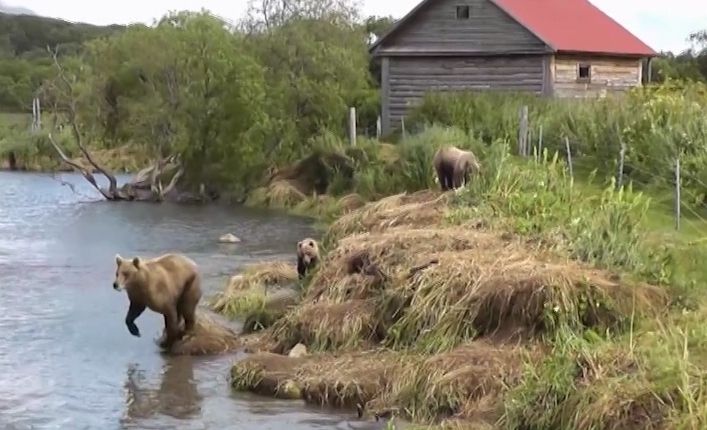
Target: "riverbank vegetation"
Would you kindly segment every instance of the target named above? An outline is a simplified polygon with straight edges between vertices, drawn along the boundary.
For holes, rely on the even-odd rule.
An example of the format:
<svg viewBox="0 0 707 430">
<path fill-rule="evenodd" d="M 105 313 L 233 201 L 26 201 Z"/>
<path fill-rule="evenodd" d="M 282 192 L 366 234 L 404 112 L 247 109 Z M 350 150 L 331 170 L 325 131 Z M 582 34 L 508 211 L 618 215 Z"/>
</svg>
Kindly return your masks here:
<svg viewBox="0 0 707 430">
<path fill-rule="evenodd" d="M 398 415 L 419 423 L 477 425 L 488 428 L 702 428 L 707 420 L 704 365 L 707 354 L 704 249 L 703 208 L 707 194 L 705 143 L 707 139 L 707 89 L 704 82 L 675 80 L 686 69 L 697 81 L 705 50 L 661 75 L 662 84 L 634 90 L 623 97 L 586 101 L 548 100 L 520 94 L 431 94 L 411 113 L 406 130 L 380 140 L 374 138 L 378 104 L 377 66 L 365 52 L 369 33 L 386 29 L 386 19 L 363 20 L 344 2 L 301 2 L 297 9 L 255 9 L 235 28 L 206 13 L 171 13 L 152 27 L 134 26 L 83 42 L 79 50 L 47 57 L 51 69 L 38 94 L 47 113 L 41 130 L 32 133 L 16 122 L 0 133 L 0 155 L 42 169 L 56 167 L 57 146 L 72 160 L 85 157 L 79 142 L 108 170 L 140 167 L 167 159 L 179 164 L 182 187 L 235 200 L 315 214 L 331 223 L 321 242 L 322 264 L 301 282 L 291 262 L 259 265 L 235 276 L 214 304 L 214 310 L 245 321 L 243 341 L 254 354 L 233 366 L 232 381 L 234 388 L 354 408 L 377 416 Z M 448 143 L 474 151 L 482 161 L 482 173 L 463 191 L 439 194 L 431 163 L 435 149 Z M 518 156 L 518 111 L 525 105 L 530 112 L 531 152 Z M 671 208 L 677 160 L 680 164 L 682 224 L 680 233 L 672 232 Z M 360 135 L 355 147 L 344 140 L 348 107 L 357 107 Z M 301 342 L 310 354 L 298 358 L 282 355 Z M 153 193 L 154 179 L 145 188 Z"/>
<path fill-rule="evenodd" d="M 398 415 L 419 423 L 490 428 L 701 428 L 707 418 L 703 409 L 704 308 L 700 286 L 707 275 L 700 263 L 705 249 L 651 228 L 651 198 L 629 186 L 618 188 L 613 180 L 583 186 L 574 181 L 564 160 L 546 149 L 532 158 L 516 157 L 508 140 L 496 139 L 488 145 L 458 129 L 428 129 L 426 133 L 444 133 L 462 147 L 474 148 L 482 161 L 483 173 L 465 190 L 443 194 L 428 190 L 386 197 L 337 217 L 322 240 L 324 258 L 315 273 L 293 287 L 299 298 L 297 303 L 268 315 L 264 299 L 248 310 L 259 287 L 235 294 L 226 290 L 216 309 L 237 308 L 239 315 L 262 318 L 259 331 L 243 339 L 254 354 L 234 366 L 231 379 L 235 388 L 288 398 L 302 398 L 311 403 L 352 407 L 377 416 Z M 282 355 L 299 342 L 307 346 L 310 355 L 293 358 Z M 257 280 L 245 273 L 240 286 Z M 259 266 L 259 279 L 267 266 Z"/>
<path fill-rule="evenodd" d="M 379 106 L 379 65 L 370 59 L 366 48 L 372 34 L 381 35 L 391 24 L 392 18 L 363 17 L 351 3 L 310 0 L 293 5 L 252 2 L 247 15 L 233 26 L 207 12 L 168 14 L 152 26 L 141 25 L 101 27 L 63 23 L 36 17 L 7 17 L 6 63 L 38 59 L 43 67 L 28 67 L 38 75 L 21 85 L 16 82 L 29 73 L 6 73 L 19 93 L 11 97 L 31 112 L 31 96 L 39 97 L 44 114 L 42 136 L 58 125 L 69 125 L 68 108 L 72 104 L 83 141 L 90 151 L 118 151 L 131 156 L 117 167 L 134 171 L 170 156 L 178 156 L 184 171 L 180 178 L 181 188 L 197 192 L 204 183 L 210 197 L 223 196 L 238 201 L 273 204 L 300 202 L 315 188 L 319 197 L 322 186 L 285 188 L 283 183 L 270 184 L 264 172 L 283 171 L 324 147 L 330 152 L 347 153 L 350 165 L 366 164 L 340 139 L 345 135 L 348 108 L 356 107 L 360 134 L 374 137 Z M 515 95 L 469 99 L 461 96 L 448 107 L 446 101 L 428 101 L 417 118 L 421 123 L 433 120 L 467 129 L 472 122 L 484 141 L 514 134 L 518 107 L 530 103 L 536 138 L 542 124 L 548 144 L 559 145 L 565 133 L 599 163 L 617 155 L 618 136 L 628 139 L 629 167 L 634 167 L 642 147 L 632 140 L 655 122 L 664 131 L 663 119 L 672 124 L 675 119 L 661 116 L 677 107 L 680 114 L 692 106 L 694 86 L 675 89 L 670 78 L 704 79 L 702 33 L 694 34 L 695 50 L 675 56 L 665 54 L 653 69 L 656 80 L 669 83 L 660 90 L 637 91 L 634 99 L 626 104 L 597 103 L 582 108 Z M 47 138 L 30 134 L 26 126 L 0 131 L 0 156 L 7 163 L 10 153 L 27 168 L 46 170 L 56 167 L 46 158 L 57 154 Z M 389 195 L 380 179 L 372 175 L 358 178 L 356 188 L 350 181 L 333 181 L 325 194 L 337 199 L 351 193 Z M 76 144 L 58 142 L 69 158 L 85 158 Z M 391 161 L 387 154 L 364 153 L 375 164 Z M 73 88 L 67 90 L 53 56 L 57 59 Z M 600 118 L 620 113 L 608 128 Z M 660 133 L 654 133 L 653 141 L 645 145 L 662 146 Z M 698 137 L 697 130 L 687 130 L 687 140 Z M 663 165 L 671 160 L 653 152 Z M 18 110 L 9 101 L 1 110 Z M 665 165 L 657 173 L 669 180 Z M 262 188 L 272 186 L 271 195 L 264 194 Z M 56 48 L 51 56 L 46 50 L 46 45 Z M 677 138 L 682 130 L 675 130 L 669 138 Z M 355 196 L 343 202 L 359 204 Z M 302 211 L 316 206 L 302 203 Z M 400 191 L 402 183 L 388 187 Z M 655 106 L 643 106 L 656 98 Z"/>
</svg>

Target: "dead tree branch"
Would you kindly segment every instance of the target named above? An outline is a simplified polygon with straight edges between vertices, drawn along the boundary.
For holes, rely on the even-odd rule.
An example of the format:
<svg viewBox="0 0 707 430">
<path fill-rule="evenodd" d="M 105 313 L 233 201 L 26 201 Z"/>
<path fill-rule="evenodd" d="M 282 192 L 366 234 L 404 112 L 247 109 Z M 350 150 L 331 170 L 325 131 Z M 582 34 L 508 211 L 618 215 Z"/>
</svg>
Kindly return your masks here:
<svg viewBox="0 0 707 430">
<path fill-rule="evenodd" d="M 84 143 L 78 120 L 77 97 L 74 89 L 76 82 L 76 78 L 70 79 L 57 57 L 57 52 L 48 48 L 57 71 L 57 78 L 58 82 L 54 84 L 56 91 L 54 107 L 55 112 L 61 110 L 66 113 L 73 137 L 83 157 L 90 166 L 85 166 L 74 160 L 70 159 L 54 139 L 51 133 L 48 134 L 49 141 L 63 162 L 79 173 L 107 200 L 113 201 L 122 200 L 131 200 L 161 202 L 175 189 L 184 172 L 181 162 L 173 156 L 158 159 L 153 165 L 138 172 L 134 179 L 119 188 L 115 175 L 103 167 L 93 156 Z M 97 172 L 106 177 L 109 183 L 108 189 L 101 188 L 98 184 L 93 172 Z M 162 179 L 166 172 L 172 169 L 176 170 L 166 188 L 162 187 Z M 60 94 L 66 99 L 63 103 L 63 109 L 57 109 L 57 103 L 56 99 Z"/>
<path fill-rule="evenodd" d="M 86 180 L 108 200 L 115 200 L 114 195 L 101 188 L 98 184 L 94 176 L 90 171 L 74 161 L 67 157 L 63 151 L 53 138 L 51 133 L 49 133 L 48 137 L 51 144 L 55 149 L 59 155 L 63 162 L 70 166 L 75 170 L 83 175 Z"/>
</svg>

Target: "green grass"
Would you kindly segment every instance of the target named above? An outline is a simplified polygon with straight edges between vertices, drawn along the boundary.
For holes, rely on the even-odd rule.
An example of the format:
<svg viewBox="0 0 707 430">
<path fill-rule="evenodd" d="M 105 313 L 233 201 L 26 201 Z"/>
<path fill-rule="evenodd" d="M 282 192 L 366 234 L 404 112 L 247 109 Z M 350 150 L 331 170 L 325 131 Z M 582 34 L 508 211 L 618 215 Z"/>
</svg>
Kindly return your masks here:
<svg viewBox="0 0 707 430">
<path fill-rule="evenodd" d="M 18 113 L 4 112 L 0 112 L 0 127 L 5 126 L 24 126 L 29 127 L 31 123 L 32 119 L 32 115 L 27 113 Z"/>
</svg>

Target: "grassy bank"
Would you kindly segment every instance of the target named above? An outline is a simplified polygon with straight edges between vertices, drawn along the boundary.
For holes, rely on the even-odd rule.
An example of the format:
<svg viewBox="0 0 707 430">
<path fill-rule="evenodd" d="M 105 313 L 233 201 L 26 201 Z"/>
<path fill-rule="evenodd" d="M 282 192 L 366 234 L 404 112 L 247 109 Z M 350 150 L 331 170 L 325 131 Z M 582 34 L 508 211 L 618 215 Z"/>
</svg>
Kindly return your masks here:
<svg viewBox="0 0 707 430">
<path fill-rule="evenodd" d="M 71 169 L 62 163 L 48 139 L 46 129 L 34 133 L 30 131 L 31 115 L 20 113 L 0 113 L 0 169 L 10 169 L 10 159 L 14 158 L 15 166 L 17 170 L 40 172 L 71 171 Z M 99 164 L 114 172 L 124 173 L 137 171 L 148 165 L 150 161 L 144 151 L 134 145 L 125 144 L 115 148 L 92 148 L 92 155 Z M 55 132 L 55 138 L 70 158 L 82 165 L 88 167 L 87 161 L 82 157 L 68 129 L 64 129 L 60 132 Z"/>
<path fill-rule="evenodd" d="M 549 154 L 533 159 L 516 159 L 503 139 L 486 146 L 462 132 L 438 129 L 433 133 L 477 150 L 485 170 L 466 191 L 442 194 L 424 188 L 435 189 L 427 156 L 435 147 L 400 142 L 395 163 L 371 162 L 353 175 L 356 194 L 366 200 L 379 197 L 359 184 L 373 183 L 392 164 L 401 175 L 392 179 L 413 193 L 379 199 L 362 207 L 338 212 L 322 241 L 322 266 L 301 283 L 291 275 L 266 277 L 267 265 L 247 273 L 219 298 L 218 310 L 251 319 L 250 334 L 244 338 L 254 354 L 232 367 L 233 388 L 289 398 L 303 398 L 312 403 L 359 408 L 375 416 L 399 415 L 418 423 L 479 428 L 580 429 L 613 428 L 701 428 L 707 419 L 704 408 L 705 309 L 700 288 L 707 275 L 701 264 L 702 246 L 688 246 L 689 238 L 654 229 L 653 214 L 664 213 L 644 194 L 607 183 L 576 182 L 569 176 L 565 164 Z M 270 312 L 268 302 L 273 286 L 295 285 L 295 302 Z M 310 355 L 295 358 L 283 355 L 298 343 L 306 345 Z"/>
</svg>

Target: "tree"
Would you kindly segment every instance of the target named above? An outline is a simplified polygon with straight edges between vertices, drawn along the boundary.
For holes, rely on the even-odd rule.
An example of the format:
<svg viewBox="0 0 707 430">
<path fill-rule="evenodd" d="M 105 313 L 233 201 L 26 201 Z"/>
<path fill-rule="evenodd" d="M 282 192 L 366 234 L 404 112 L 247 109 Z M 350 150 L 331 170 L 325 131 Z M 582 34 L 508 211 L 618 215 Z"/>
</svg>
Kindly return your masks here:
<svg viewBox="0 0 707 430">
<path fill-rule="evenodd" d="M 269 31 L 282 26 L 292 21 L 303 20 L 310 20 L 325 21 L 339 25 L 347 25 L 357 20 L 359 7 L 357 3 L 350 0 L 249 0 L 246 16 L 241 25 L 244 30 L 250 34 Z"/>
<path fill-rule="evenodd" d="M 100 141 L 103 146 L 115 146 L 131 141 L 158 161 L 177 155 L 185 172 L 181 185 L 186 189 L 202 189 L 210 185 L 226 183 L 247 183 L 253 177 L 253 165 L 264 165 L 262 146 L 263 128 L 266 124 L 264 72 L 247 50 L 242 37 L 231 33 L 222 22 L 205 12 L 168 14 L 153 28 L 135 27 L 111 38 L 92 41 L 89 45 L 84 60 L 85 75 L 81 79 L 80 101 L 76 105 L 77 114 L 82 120 L 83 128 L 91 140 Z"/>
</svg>

